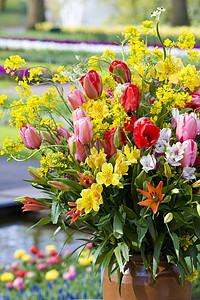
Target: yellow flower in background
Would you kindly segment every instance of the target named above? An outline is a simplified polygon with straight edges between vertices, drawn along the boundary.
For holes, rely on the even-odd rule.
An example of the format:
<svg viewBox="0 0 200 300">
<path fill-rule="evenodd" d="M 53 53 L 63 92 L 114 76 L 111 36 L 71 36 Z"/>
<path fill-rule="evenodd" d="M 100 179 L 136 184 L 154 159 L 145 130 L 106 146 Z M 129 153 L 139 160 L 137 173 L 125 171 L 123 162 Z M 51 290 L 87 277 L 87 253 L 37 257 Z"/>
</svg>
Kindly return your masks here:
<svg viewBox="0 0 200 300">
<path fill-rule="evenodd" d="M 67 75 L 66 77 L 67 72 L 66 68 L 63 67 L 65 66 L 60 66 L 57 71 L 57 72 L 52 79 L 54 83 L 55 82 L 57 81 L 62 84 L 63 84 L 70 81 L 70 79 Z"/>
<path fill-rule="evenodd" d="M 14 276 L 13 273 L 9 272 L 7 272 L 3 273 L 0 277 L 0 279 L 2 282 L 6 282 L 13 281 L 14 280 Z"/>
<path fill-rule="evenodd" d="M 26 254 L 25 250 L 23 249 L 18 249 L 20 250 L 16 250 L 14 253 L 14 258 L 20 258 Z"/>
<path fill-rule="evenodd" d="M 172 41 L 168 38 L 164 40 L 164 45 L 168 48 L 174 48 L 175 44 L 176 43 Z"/>
<path fill-rule="evenodd" d="M 21 97 L 27 97 L 31 95 L 32 94 L 31 90 L 31 86 L 29 85 L 27 80 L 26 79 L 25 77 L 23 81 L 21 79 L 18 83 L 19 86 L 16 86 L 15 90 L 16 88 L 16 90 L 20 96 Z"/>
<path fill-rule="evenodd" d="M 21 259 L 23 262 L 29 262 L 31 258 L 31 256 L 27 254 L 26 254 L 22 256 Z"/>
<path fill-rule="evenodd" d="M 122 36 L 123 34 L 125 38 L 131 38 L 131 40 L 132 42 L 137 41 L 138 41 L 140 37 L 140 33 L 138 29 L 137 28 L 133 26 L 130 26 L 126 28 L 124 32 L 122 32 Z"/>
<path fill-rule="evenodd" d="M 194 269 L 189 275 L 185 275 L 185 280 L 186 280 L 190 282 L 191 282 L 197 279 L 199 273 L 195 267 Z"/>
<path fill-rule="evenodd" d="M 101 194 L 103 190 L 103 189 L 100 185 L 93 183 L 91 186 L 91 188 L 81 190 L 81 198 L 78 198 L 76 201 L 77 205 L 77 209 L 81 211 L 83 208 L 86 214 L 90 212 L 91 210 L 98 211 L 99 209 L 99 205 L 103 203 L 102 197 Z"/>
<path fill-rule="evenodd" d="M 189 60 L 196 60 L 194 61 L 199 62 L 200 56 L 199 55 L 199 51 L 198 50 L 194 50 L 190 49 L 192 50 L 188 50 L 187 54 L 189 55 Z"/>
<path fill-rule="evenodd" d="M 190 239 L 192 239 L 190 235 L 186 234 L 187 235 L 184 235 L 180 237 L 179 238 L 180 247 L 182 247 L 184 251 L 187 251 L 188 247 L 192 244 L 192 240 Z"/>
<path fill-rule="evenodd" d="M 56 250 L 56 246 L 54 245 L 48 245 L 45 247 L 45 251 L 48 252 L 55 251 Z"/>
<path fill-rule="evenodd" d="M 141 30 L 143 34 L 149 34 L 149 32 L 156 34 L 155 33 L 155 25 L 153 25 L 153 21 L 145 20 L 144 22 L 143 20 L 141 27 L 140 25 L 140 30 Z"/>
<path fill-rule="evenodd" d="M 185 30 L 182 30 L 182 33 L 178 38 L 177 46 L 181 49 L 185 50 L 192 49 L 194 47 L 195 43 L 195 37 L 193 33 L 189 33 Z"/>
<path fill-rule="evenodd" d="M 190 89 L 188 90 L 194 91 L 194 88 L 199 85 L 200 85 L 200 76 L 199 71 L 197 71 L 195 66 L 190 64 L 185 67 L 182 68 L 177 74 L 177 76 L 179 84 L 181 84 L 185 87 L 187 87 Z"/>
<path fill-rule="evenodd" d="M 46 271 L 45 278 L 47 280 L 54 280 L 58 278 L 59 274 L 57 270 L 53 269 L 54 270 L 51 270 L 47 272 Z"/>
<path fill-rule="evenodd" d="M 93 260 L 94 255 L 90 255 L 90 250 L 88 249 L 84 249 L 81 253 L 78 260 L 79 264 L 86 267 L 87 266 L 91 265 L 91 264 Z"/>
<path fill-rule="evenodd" d="M 108 49 L 106 49 L 104 53 L 101 55 L 101 59 L 108 61 L 111 60 L 111 63 L 115 58 L 115 52 L 111 51 Z"/>
<path fill-rule="evenodd" d="M 102 166 L 102 171 L 98 173 L 96 179 L 99 184 L 105 184 L 106 187 L 110 185 L 117 185 L 119 184 L 119 180 L 120 178 L 119 174 L 115 173 L 113 173 L 113 167 L 111 163 L 104 163 Z"/>
<path fill-rule="evenodd" d="M 133 149 L 132 146 L 130 149 L 128 145 L 127 144 L 124 148 L 124 154 L 126 155 L 127 161 L 128 161 L 132 164 L 136 164 L 138 159 L 139 159 L 140 154 L 140 150 L 138 149 L 137 149 L 136 145 Z"/>
<path fill-rule="evenodd" d="M 7 99 L 7 95 L 2 95 L 4 94 L 0 95 L 0 106 L 3 107 L 5 102 Z"/>
<path fill-rule="evenodd" d="M 38 77 L 43 74 L 42 70 L 39 66 L 38 68 L 31 68 L 29 71 L 29 79 L 28 77 L 29 82 L 33 80 L 34 78 L 37 82 L 39 79 Z"/>
<path fill-rule="evenodd" d="M 99 57 L 95 56 L 91 56 L 88 61 L 88 65 L 90 69 L 90 70 L 101 71 L 100 62 L 100 61 Z"/>
</svg>

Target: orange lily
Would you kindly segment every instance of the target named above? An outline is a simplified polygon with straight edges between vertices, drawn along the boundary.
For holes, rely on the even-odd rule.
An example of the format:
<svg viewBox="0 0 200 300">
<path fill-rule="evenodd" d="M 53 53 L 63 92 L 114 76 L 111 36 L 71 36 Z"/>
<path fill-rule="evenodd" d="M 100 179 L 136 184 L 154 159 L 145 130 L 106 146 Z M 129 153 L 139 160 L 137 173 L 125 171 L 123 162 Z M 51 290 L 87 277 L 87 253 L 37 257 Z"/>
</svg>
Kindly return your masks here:
<svg viewBox="0 0 200 300">
<path fill-rule="evenodd" d="M 82 174 L 83 173 L 78 172 L 77 173 L 82 180 L 82 182 L 79 182 L 79 184 L 84 185 L 88 187 L 89 187 L 93 184 L 91 183 L 95 183 L 95 181 L 91 176 Z"/>
<path fill-rule="evenodd" d="M 84 209 L 80 211 L 80 210 L 77 209 L 77 205 L 76 202 L 68 202 L 69 205 L 73 207 L 74 205 L 74 208 L 65 215 L 73 215 L 71 220 L 71 224 L 72 223 L 76 220 L 84 213 Z"/>
<path fill-rule="evenodd" d="M 163 200 L 164 194 L 161 194 L 162 190 L 163 183 L 161 180 L 155 189 L 150 183 L 146 182 L 147 187 L 148 191 L 149 192 L 139 189 L 137 189 L 138 191 L 144 195 L 147 199 L 143 201 L 137 203 L 142 206 L 147 206 L 151 207 L 154 214 L 157 212 L 159 204 Z"/>
</svg>

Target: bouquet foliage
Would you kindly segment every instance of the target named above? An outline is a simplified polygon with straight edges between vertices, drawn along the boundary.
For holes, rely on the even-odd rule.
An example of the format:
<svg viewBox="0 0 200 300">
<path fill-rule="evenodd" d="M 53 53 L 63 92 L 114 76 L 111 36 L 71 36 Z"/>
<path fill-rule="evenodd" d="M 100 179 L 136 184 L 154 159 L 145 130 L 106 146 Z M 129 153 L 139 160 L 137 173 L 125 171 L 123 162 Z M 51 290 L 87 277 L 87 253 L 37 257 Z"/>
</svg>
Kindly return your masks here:
<svg viewBox="0 0 200 300">
<path fill-rule="evenodd" d="M 195 40 L 193 35 L 184 31 L 176 43 L 169 40 L 162 41 L 159 31 L 159 20 L 162 9 L 158 8 L 152 15 L 153 21 L 144 21 L 139 29 L 130 25 L 123 34 L 121 60 L 111 50 L 106 50 L 101 57 L 92 56 L 86 62 L 77 57 L 77 63 L 71 68 L 60 67 L 51 80 L 43 78 L 41 68 L 28 68 L 28 75 L 21 78 L 18 82 L 18 89 L 21 99 L 12 103 L 7 107 L 5 94 L 0 97 L 1 107 L 10 109 L 10 124 L 20 129 L 20 137 L 16 140 L 5 139 L 2 151 L 10 154 L 10 158 L 21 160 L 31 158 L 37 153 L 41 154 L 40 169 L 29 168 L 29 173 L 33 176 L 32 185 L 46 195 L 38 199 L 25 196 L 16 200 L 23 202 L 23 211 L 46 209 L 51 209 L 49 216 L 40 220 L 37 225 L 52 223 L 58 225 L 57 233 L 60 229 L 66 231 L 70 227 L 81 230 L 86 227 L 91 229 L 91 238 L 88 242 L 92 242 L 93 264 L 97 264 L 101 269 L 102 277 L 107 266 L 109 277 L 116 271 L 119 276 L 124 270 L 124 263 L 128 261 L 130 255 L 138 254 L 142 256 L 145 267 L 150 269 L 155 277 L 160 256 L 164 255 L 168 261 L 178 266 L 182 280 L 196 278 L 197 273 L 200 231 L 200 197 L 199 193 L 200 181 L 199 174 L 200 166 L 199 147 L 200 120 L 199 116 L 200 102 L 200 73 L 191 63 L 199 59 L 198 51 L 194 50 Z M 12 55 L 5 63 L 6 70 L 15 76 L 16 70 L 26 70 L 24 59 Z M 31 94 L 30 84 L 52 84 L 41 96 Z M 152 49 L 148 47 L 148 34 L 156 34 L 162 46 L 162 51 L 157 46 Z M 177 47 L 187 52 L 185 62 L 171 53 Z M 24 146 L 30 149 L 31 154 L 27 158 L 20 157 L 20 151 Z M 64 93 L 70 83 L 72 88 L 66 97 Z M 146 40 L 141 40 L 140 35 L 146 33 Z"/>
</svg>

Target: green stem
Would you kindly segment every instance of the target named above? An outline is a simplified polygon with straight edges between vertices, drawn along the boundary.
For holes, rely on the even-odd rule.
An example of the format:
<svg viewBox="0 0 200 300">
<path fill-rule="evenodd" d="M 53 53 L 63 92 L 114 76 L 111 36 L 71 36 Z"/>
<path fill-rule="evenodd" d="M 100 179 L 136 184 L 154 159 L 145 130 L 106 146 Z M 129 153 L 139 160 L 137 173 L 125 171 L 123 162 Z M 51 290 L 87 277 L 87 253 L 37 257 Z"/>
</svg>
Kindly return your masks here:
<svg viewBox="0 0 200 300">
<path fill-rule="evenodd" d="M 166 57 L 166 50 L 164 44 L 160 35 L 158 25 L 159 24 L 157 21 L 156 26 L 156 30 L 158 37 L 163 49 L 164 55 L 164 61 Z"/>
</svg>

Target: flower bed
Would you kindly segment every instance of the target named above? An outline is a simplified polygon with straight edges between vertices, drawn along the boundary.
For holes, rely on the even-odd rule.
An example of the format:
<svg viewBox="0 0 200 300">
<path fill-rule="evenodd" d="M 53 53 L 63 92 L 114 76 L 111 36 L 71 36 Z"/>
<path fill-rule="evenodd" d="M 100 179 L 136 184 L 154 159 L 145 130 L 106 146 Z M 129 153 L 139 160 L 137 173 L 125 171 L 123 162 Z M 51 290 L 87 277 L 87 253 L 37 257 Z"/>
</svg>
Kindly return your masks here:
<svg viewBox="0 0 200 300">
<path fill-rule="evenodd" d="M 0 273 L 0 293 L 5 300 L 12 299 L 48 299 L 87 299 L 89 298 L 102 299 L 100 276 L 98 272 L 95 278 L 95 270 L 92 270 L 91 266 L 92 256 L 88 257 L 90 253 L 89 245 L 82 252 L 79 258 L 72 256 L 69 259 L 70 251 L 67 251 L 61 255 L 59 255 L 54 245 L 48 245 L 45 250 L 45 253 L 35 246 L 31 247 L 29 255 L 22 249 L 15 251 L 14 256 L 17 260 L 10 266 L 1 266 Z"/>
</svg>

